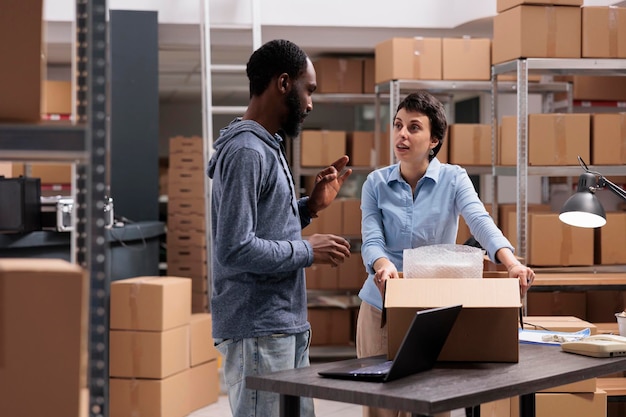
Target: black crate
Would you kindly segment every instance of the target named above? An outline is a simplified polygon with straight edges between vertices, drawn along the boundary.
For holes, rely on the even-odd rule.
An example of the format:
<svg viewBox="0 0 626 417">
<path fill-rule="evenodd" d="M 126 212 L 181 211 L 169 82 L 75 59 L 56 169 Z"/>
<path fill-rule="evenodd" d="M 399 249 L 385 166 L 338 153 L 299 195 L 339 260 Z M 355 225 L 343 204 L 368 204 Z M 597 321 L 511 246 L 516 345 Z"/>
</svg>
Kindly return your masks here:
<svg viewBox="0 0 626 417">
<path fill-rule="evenodd" d="M 28 178 L 24 177 L 14 178 L 7 178 L 0 176 L 0 233 L 20 233 L 41 230 L 41 187 L 39 178 Z"/>
</svg>

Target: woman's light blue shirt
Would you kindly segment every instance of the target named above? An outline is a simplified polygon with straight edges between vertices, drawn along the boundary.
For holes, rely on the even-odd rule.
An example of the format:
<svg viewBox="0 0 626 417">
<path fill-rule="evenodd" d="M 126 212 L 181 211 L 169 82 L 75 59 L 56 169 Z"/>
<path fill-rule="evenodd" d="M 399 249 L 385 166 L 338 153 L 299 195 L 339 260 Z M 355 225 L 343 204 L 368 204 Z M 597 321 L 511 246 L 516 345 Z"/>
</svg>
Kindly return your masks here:
<svg viewBox="0 0 626 417">
<path fill-rule="evenodd" d="M 403 249 L 439 244 L 455 244 L 457 235 L 459 215 L 462 215 L 474 237 L 486 251 L 492 261 L 496 262 L 495 253 L 505 246 L 513 251 L 513 247 L 494 223 L 477 194 L 466 170 L 457 165 L 441 164 L 435 157 L 430 163 L 425 174 L 418 182 L 416 191 L 414 196 L 409 184 L 401 176 L 398 164 L 379 169 L 369 174 L 362 188 L 361 207 L 362 213 L 362 243 L 361 252 L 368 277 L 359 293 L 360 299 L 382 310 L 382 299 L 380 293 L 373 280 L 374 272 L 373 265 L 376 260 L 382 257 L 390 259 L 401 273 L 403 269 Z"/>
</svg>

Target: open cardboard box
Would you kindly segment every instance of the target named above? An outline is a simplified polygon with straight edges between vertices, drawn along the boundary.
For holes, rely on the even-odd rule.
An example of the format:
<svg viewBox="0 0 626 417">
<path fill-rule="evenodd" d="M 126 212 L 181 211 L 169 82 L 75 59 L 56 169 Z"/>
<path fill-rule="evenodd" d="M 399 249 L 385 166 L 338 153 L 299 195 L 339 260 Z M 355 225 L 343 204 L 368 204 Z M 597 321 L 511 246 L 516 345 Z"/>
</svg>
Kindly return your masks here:
<svg viewBox="0 0 626 417">
<path fill-rule="evenodd" d="M 388 330 L 388 358 L 393 359 L 416 311 L 431 308 L 462 304 L 463 308 L 457 319 L 439 356 L 438 361 L 517 362 L 519 359 L 518 321 L 521 305 L 519 283 L 517 279 L 504 278 L 500 279 L 481 279 L 438 278 L 434 279 L 397 279 L 387 280 L 385 298 L 385 314 Z"/>
</svg>

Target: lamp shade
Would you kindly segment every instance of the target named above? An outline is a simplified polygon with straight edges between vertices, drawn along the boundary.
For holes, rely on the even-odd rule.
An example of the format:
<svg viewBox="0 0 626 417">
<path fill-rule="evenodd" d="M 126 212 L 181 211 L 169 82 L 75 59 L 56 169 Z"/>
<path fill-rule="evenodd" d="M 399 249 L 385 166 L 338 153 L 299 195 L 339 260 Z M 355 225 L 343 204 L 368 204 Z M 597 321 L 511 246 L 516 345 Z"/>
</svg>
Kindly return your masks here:
<svg viewBox="0 0 626 417">
<path fill-rule="evenodd" d="M 593 191 L 596 184 L 596 179 L 594 175 L 589 173 L 584 173 L 579 178 L 578 188 L 576 193 L 569 198 L 563 206 L 559 218 L 563 222 L 572 226 L 588 228 L 596 228 L 606 225 L 606 216 L 605 211 Z"/>
</svg>

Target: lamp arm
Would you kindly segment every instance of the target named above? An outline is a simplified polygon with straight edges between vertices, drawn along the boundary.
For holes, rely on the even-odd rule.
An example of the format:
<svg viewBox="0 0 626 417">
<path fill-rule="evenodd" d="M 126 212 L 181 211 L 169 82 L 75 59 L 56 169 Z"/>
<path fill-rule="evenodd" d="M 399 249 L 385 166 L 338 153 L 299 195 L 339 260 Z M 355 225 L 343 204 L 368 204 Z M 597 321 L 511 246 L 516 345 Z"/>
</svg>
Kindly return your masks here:
<svg viewBox="0 0 626 417">
<path fill-rule="evenodd" d="M 622 199 L 626 201 L 626 191 L 621 188 L 603 176 L 600 176 L 598 180 L 598 186 L 602 188 L 605 187 L 609 189 L 615 194 L 622 198 Z"/>
</svg>

